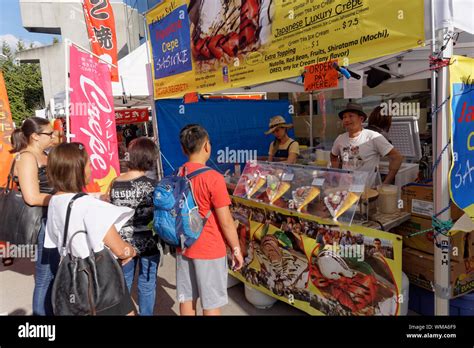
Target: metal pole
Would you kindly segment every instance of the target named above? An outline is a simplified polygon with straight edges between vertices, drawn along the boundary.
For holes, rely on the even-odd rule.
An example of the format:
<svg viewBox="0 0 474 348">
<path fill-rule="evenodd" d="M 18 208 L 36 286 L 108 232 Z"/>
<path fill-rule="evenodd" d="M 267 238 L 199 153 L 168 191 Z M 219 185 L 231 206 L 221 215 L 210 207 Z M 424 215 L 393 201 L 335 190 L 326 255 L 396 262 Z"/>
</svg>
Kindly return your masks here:
<svg viewBox="0 0 474 348">
<path fill-rule="evenodd" d="M 69 53 L 70 42 L 67 38 L 64 40 L 65 56 L 65 106 L 66 128 L 66 140 L 68 143 L 71 141 L 70 126 L 70 119 L 69 98 L 69 94 L 70 90 L 69 83 L 69 68 L 70 70 Z"/>
<path fill-rule="evenodd" d="M 159 132 L 157 119 L 156 114 L 155 102 L 154 97 L 154 83 L 153 78 L 152 67 L 151 63 L 148 42 L 149 39 L 148 34 L 148 30 L 147 26 L 146 17 L 144 19 L 145 32 L 147 47 L 147 59 L 148 63 L 146 64 L 147 80 L 148 89 L 149 97 L 149 101 L 151 106 L 152 116 L 152 123 L 159 155 L 157 161 L 157 172 L 158 180 L 162 179 L 164 175 L 163 167 L 161 157 L 161 150 L 159 140 Z"/>
<path fill-rule="evenodd" d="M 310 139 L 310 148 L 314 147 L 313 146 L 313 92 L 310 92 L 309 97 L 309 113 L 310 121 L 309 119 L 310 129 L 310 133 L 309 131 Z"/>
<path fill-rule="evenodd" d="M 449 237 L 440 234 L 435 240 L 441 247 L 435 247 L 434 262 L 435 315 L 449 315 L 449 298 L 451 297 L 450 274 L 450 265 L 451 249 Z M 433 175 L 434 207 L 435 214 L 448 206 L 450 201 L 448 181 L 450 168 L 449 151 L 445 151 Z M 433 139 L 436 139 L 436 145 L 433 149 L 433 159 L 436 160 L 440 155 L 444 147 L 448 142 L 450 137 L 449 110 L 449 103 L 445 103 L 443 106 L 433 118 Z M 449 95 L 449 66 L 444 66 L 439 70 L 437 82 L 437 98 L 438 104 L 444 102 Z M 443 38 L 439 42 L 443 42 L 448 35 L 452 35 L 453 29 L 451 25 L 443 23 L 443 29 L 439 31 Z M 442 58 L 446 59 L 451 57 L 453 52 L 453 44 L 451 39 L 448 43 L 445 43 L 446 47 L 442 54 Z M 448 209 L 437 218 L 446 221 L 450 219 L 450 209 Z M 432 9 L 432 16 L 434 13 L 434 9 Z"/>
</svg>

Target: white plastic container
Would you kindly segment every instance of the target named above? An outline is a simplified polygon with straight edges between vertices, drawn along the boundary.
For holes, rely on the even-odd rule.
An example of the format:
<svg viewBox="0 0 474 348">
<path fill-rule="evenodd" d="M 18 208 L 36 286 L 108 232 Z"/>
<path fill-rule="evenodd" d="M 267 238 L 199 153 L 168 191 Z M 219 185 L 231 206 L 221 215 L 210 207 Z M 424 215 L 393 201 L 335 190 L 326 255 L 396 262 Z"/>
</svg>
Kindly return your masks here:
<svg viewBox="0 0 474 348">
<path fill-rule="evenodd" d="M 400 304 L 400 315 L 405 317 L 408 313 L 409 293 L 409 280 L 405 273 L 403 271 L 402 274 L 402 293 L 401 291 L 402 296 Z"/>
<path fill-rule="evenodd" d="M 419 168 L 419 164 L 415 163 L 402 163 L 400 168 L 395 177 L 395 185 L 400 188 L 407 184 L 414 182 L 418 176 Z M 379 170 L 382 175 L 387 175 L 388 173 L 389 162 L 380 162 L 379 166 Z"/>
<path fill-rule="evenodd" d="M 251 287 L 246 284 L 245 287 L 245 296 L 248 302 L 255 306 L 256 308 L 261 309 L 267 309 L 272 307 L 277 301 L 278 300 L 261 292 Z"/>
<path fill-rule="evenodd" d="M 399 190 L 398 186 L 394 185 L 387 185 L 383 184 L 378 186 L 377 190 L 379 194 L 377 202 L 378 211 L 385 214 L 391 214 L 395 213 L 399 211 L 398 206 L 398 200 Z"/>
<path fill-rule="evenodd" d="M 227 282 L 227 288 L 231 288 L 231 287 L 235 286 L 240 283 L 240 280 L 237 278 L 229 274 L 228 273 Z"/>
</svg>

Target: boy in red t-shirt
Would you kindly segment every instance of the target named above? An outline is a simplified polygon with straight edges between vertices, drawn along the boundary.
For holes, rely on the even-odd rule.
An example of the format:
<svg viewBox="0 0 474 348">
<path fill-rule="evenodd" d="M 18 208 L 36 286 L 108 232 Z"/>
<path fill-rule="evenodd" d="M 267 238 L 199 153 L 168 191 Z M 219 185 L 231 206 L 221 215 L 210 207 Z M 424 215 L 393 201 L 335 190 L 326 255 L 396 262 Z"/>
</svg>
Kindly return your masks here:
<svg viewBox="0 0 474 348">
<path fill-rule="evenodd" d="M 235 225 L 229 207 L 231 203 L 223 176 L 214 170 L 210 170 L 191 179 L 195 199 L 202 218 L 211 210 L 211 214 L 198 240 L 183 253 L 177 252 L 177 292 L 181 315 L 196 315 L 196 306 L 197 298 L 200 297 L 204 315 L 220 315 L 220 308 L 228 303 L 227 294 L 227 259 L 225 242 L 227 242 L 233 251 L 232 256 L 233 270 L 239 270 L 243 264 L 243 257 L 239 245 L 239 241 Z M 180 141 L 183 151 L 189 160 L 184 165 L 188 174 L 205 166 L 210 157 L 211 151 L 211 145 L 207 131 L 202 126 L 194 124 L 184 127 L 180 133 Z"/>
</svg>

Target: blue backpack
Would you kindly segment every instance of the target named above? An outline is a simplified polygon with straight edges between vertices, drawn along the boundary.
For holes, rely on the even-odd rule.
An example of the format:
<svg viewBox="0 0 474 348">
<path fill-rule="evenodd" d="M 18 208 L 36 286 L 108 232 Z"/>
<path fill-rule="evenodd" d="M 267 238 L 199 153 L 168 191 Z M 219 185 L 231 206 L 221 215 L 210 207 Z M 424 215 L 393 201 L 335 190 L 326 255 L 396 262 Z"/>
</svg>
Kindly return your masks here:
<svg viewBox="0 0 474 348">
<path fill-rule="evenodd" d="M 172 246 L 179 247 L 183 249 L 189 248 L 199 237 L 211 213 L 211 209 L 203 219 L 199 214 L 199 208 L 196 203 L 190 179 L 212 169 L 208 167 L 204 167 L 199 169 L 186 176 L 186 168 L 184 168 L 184 175 L 179 177 L 179 171 L 175 171 L 173 175 L 163 178 L 155 188 L 153 198 L 155 210 L 154 211 L 154 230 L 164 242 Z"/>
</svg>

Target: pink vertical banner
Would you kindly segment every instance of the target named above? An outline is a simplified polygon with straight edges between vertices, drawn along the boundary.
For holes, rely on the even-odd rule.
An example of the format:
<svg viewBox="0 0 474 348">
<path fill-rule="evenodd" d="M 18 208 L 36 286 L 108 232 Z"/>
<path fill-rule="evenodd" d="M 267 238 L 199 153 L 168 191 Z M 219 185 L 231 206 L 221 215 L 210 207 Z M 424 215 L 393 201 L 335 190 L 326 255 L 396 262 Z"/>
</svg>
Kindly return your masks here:
<svg viewBox="0 0 474 348">
<path fill-rule="evenodd" d="M 106 192 L 111 181 L 120 174 L 119 165 L 116 129 L 110 72 L 107 65 L 99 62 L 97 58 L 80 50 L 72 45 L 70 49 L 70 122 L 71 132 L 74 136 L 71 141 L 84 143 L 90 157 L 92 172 L 91 182 L 85 189 L 89 192 Z"/>
</svg>

